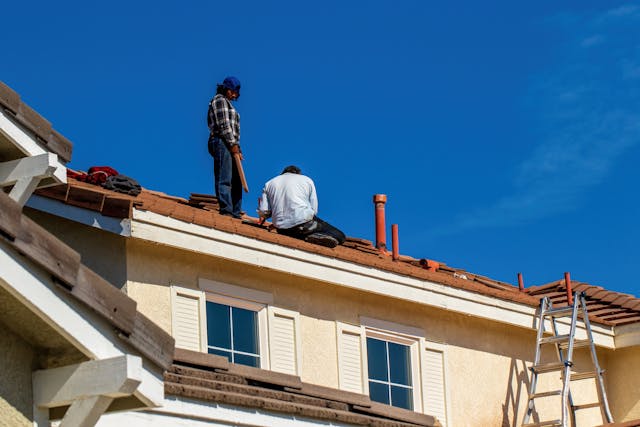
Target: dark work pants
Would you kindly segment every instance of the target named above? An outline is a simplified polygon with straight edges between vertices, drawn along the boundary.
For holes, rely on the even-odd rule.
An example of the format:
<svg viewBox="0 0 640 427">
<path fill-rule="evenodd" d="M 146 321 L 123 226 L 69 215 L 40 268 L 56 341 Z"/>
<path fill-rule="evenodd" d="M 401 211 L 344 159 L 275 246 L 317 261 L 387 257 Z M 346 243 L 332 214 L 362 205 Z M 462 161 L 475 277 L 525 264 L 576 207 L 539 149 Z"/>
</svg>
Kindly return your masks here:
<svg viewBox="0 0 640 427">
<path fill-rule="evenodd" d="M 340 244 L 344 243 L 346 237 L 343 232 L 330 224 L 322 220 L 315 215 L 312 220 L 288 229 L 277 229 L 278 233 L 305 240 L 304 239 L 312 234 L 324 234 L 335 238 L 338 242 Z"/>
<path fill-rule="evenodd" d="M 230 151 L 224 141 L 219 138 L 213 138 L 215 192 L 218 200 L 220 213 L 230 215 L 237 217 L 241 217 L 242 193 L 242 186 L 236 164 Z"/>
</svg>

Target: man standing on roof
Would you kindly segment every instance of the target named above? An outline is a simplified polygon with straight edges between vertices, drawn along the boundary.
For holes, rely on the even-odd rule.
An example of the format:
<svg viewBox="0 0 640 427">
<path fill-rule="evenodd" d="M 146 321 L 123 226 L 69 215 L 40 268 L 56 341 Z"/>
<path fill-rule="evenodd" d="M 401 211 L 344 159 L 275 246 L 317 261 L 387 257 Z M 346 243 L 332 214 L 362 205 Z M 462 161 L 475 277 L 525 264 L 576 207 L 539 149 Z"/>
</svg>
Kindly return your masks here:
<svg viewBox="0 0 640 427">
<path fill-rule="evenodd" d="M 208 143 L 209 152 L 214 158 L 215 193 L 219 204 L 219 210 L 222 215 L 228 215 L 237 218 L 241 218 L 242 186 L 236 164 L 233 158 L 233 154 L 239 154 L 241 160 L 243 159 L 240 147 L 240 117 L 231 102 L 237 99 L 240 95 L 240 82 L 237 78 L 230 76 L 225 78 L 222 84 L 217 85 L 217 92 L 209 105 L 207 122 L 210 132 Z"/>
<path fill-rule="evenodd" d="M 309 177 L 302 175 L 299 167 L 291 165 L 285 168 L 280 175 L 268 181 L 265 185 L 259 203 L 258 212 L 261 218 L 267 218 L 272 217 L 273 224 L 279 233 L 304 240 L 308 242 L 332 248 L 345 242 L 345 235 L 341 231 L 317 217 L 318 202 L 314 183 Z"/>
</svg>

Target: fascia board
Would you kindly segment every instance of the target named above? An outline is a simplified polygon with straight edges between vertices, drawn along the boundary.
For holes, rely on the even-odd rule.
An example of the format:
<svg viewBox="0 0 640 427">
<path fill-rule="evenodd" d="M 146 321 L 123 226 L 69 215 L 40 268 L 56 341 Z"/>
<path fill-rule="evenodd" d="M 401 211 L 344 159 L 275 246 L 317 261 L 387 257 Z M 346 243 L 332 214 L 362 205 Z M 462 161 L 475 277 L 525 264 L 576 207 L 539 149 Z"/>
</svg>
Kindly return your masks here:
<svg viewBox="0 0 640 427">
<path fill-rule="evenodd" d="M 28 260 L 21 256 L 4 242 L 0 240 L 0 285 L 15 297 L 35 314 L 53 328 L 90 359 L 95 360 L 106 359 L 133 353 L 121 341 L 113 327 L 80 302 L 68 297 L 63 296 L 62 291 L 53 281 L 50 275 Z M 153 408 L 161 403 L 164 397 L 164 389 L 162 373 L 160 369 L 151 366 L 143 360 L 142 381 L 134 395 L 147 405 Z"/>
<path fill-rule="evenodd" d="M 73 221 L 119 235 L 127 237 L 130 236 L 130 222 L 129 218 L 121 219 L 106 216 L 94 211 L 66 204 L 59 201 L 36 195 L 32 195 L 26 204 L 28 207 Z"/>
<path fill-rule="evenodd" d="M 397 274 L 308 252 L 180 221 L 148 211 L 134 210 L 130 236 L 169 246 L 270 269 L 337 285 L 453 311 L 494 321 L 531 329 L 535 329 L 537 320 L 535 307 L 503 300 L 437 283 Z M 614 348 L 613 329 L 592 324 L 595 344 L 610 348 Z M 579 328 L 576 334 L 577 338 L 586 338 L 585 328 Z M 559 328 L 561 332 L 570 325 L 562 319 Z"/>
<path fill-rule="evenodd" d="M 0 110 L 0 132 L 5 136 L 27 157 L 50 153 L 51 152 L 47 150 L 41 145 L 28 133 L 23 130 L 18 126 L 8 117 L 4 111 Z M 56 170 L 53 175 L 54 180 L 59 183 L 66 183 L 66 166 L 60 162 L 56 154 L 56 159 L 55 164 Z"/>
<path fill-rule="evenodd" d="M 635 346 L 640 346 L 640 323 L 636 323 L 634 324 L 624 325 L 615 327 L 615 343 L 616 349 L 621 348 Z"/>
</svg>

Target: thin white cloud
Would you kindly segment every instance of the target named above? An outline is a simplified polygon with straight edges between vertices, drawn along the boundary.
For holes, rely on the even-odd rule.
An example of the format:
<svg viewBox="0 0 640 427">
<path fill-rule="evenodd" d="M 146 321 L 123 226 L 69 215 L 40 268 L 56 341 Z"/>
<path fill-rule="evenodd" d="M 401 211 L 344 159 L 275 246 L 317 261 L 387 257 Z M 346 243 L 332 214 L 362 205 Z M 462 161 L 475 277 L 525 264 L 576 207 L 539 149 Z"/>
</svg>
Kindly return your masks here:
<svg viewBox="0 0 640 427">
<path fill-rule="evenodd" d="M 605 13 L 605 16 L 612 17 L 624 17 L 635 16 L 640 15 L 640 7 L 636 5 L 628 4 L 629 5 L 624 5 L 610 10 Z"/>
<path fill-rule="evenodd" d="M 587 48 L 588 48 L 602 44 L 604 41 L 604 37 L 601 35 L 597 34 L 586 38 L 582 40 L 581 45 L 582 47 Z"/>
<path fill-rule="evenodd" d="M 546 135 L 532 151 L 530 157 L 523 160 L 514 172 L 511 188 L 506 195 L 487 205 L 462 214 L 447 226 L 437 229 L 436 234 L 450 234 L 478 228 L 516 226 L 560 213 L 578 209 L 586 191 L 603 181 L 621 156 L 632 147 L 640 143 L 640 93 L 629 79 L 640 75 L 640 64 L 636 62 L 637 47 L 628 45 L 628 39 L 613 31 L 606 33 L 607 25 L 600 25 L 603 33 L 586 39 L 576 40 L 573 47 L 566 52 L 567 62 L 548 75 L 542 77 L 534 90 L 539 111 L 539 125 L 546 130 Z M 602 42 L 605 38 L 612 48 L 586 58 L 576 53 L 587 45 Z M 606 12 L 608 16 L 625 17 L 640 13 L 640 8 L 629 6 Z M 600 63 L 613 63 L 612 68 L 603 68 Z"/>
</svg>

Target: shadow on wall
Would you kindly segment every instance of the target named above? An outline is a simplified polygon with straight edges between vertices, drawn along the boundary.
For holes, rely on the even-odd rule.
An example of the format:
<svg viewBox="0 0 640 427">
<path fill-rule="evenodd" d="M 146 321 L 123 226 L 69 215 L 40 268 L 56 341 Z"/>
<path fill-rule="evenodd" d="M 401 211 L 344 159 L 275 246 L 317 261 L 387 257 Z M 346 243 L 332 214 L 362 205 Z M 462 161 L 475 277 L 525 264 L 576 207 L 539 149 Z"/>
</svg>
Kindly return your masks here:
<svg viewBox="0 0 640 427">
<path fill-rule="evenodd" d="M 501 427 L 516 427 L 521 425 L 522 419 L 526 410 L 526 403 L 523 407 L 520 403 L 524 392 L 525 397 L 528 393 L 530 383 L 528 374 L 528 370 L 525 361 L 512 358 L 511 360 L 509 376 L 506 387 L 507 391 L 504 402 L 502 406 L 503 417 Z M 538 415 L 534 410 L 532 417 L 532 422 L 539 422 Z M 519 411 L 521 406 L 523 410 Z"/>
</svg>

